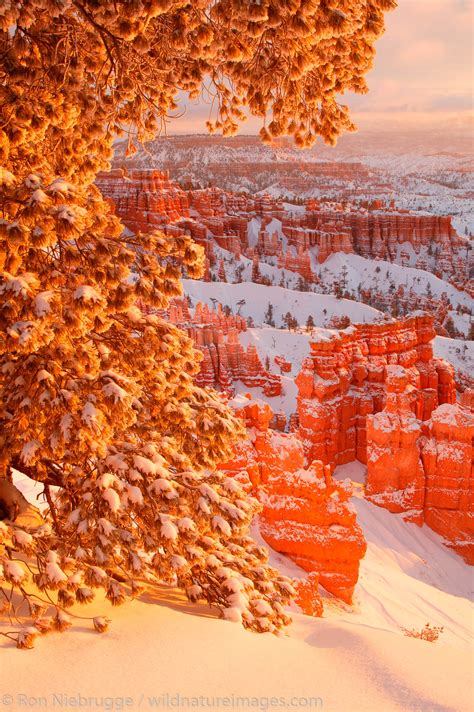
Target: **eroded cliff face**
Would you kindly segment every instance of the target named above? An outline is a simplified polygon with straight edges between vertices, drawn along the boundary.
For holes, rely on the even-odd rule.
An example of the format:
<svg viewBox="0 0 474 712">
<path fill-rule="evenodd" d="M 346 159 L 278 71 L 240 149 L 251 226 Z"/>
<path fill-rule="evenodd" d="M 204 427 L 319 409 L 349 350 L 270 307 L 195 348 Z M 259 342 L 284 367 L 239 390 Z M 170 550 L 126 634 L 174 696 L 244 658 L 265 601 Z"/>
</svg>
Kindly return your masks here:
<svg viewBox="0 0 474 712">
<path fill-rule="evenodd" d="M 332 568 L 342 559 L 335 540 L 325 558 L 322 541 L 331 542 L 331 528 L 327 520 L 312 517 L 331 495 L 326 479 L 336 466 L 358 460 L 368 465 L 366 495 L 372 502 L 419 524 L 424 522 L 444 536 L 468 561 L 473 562 L 472 428 L 472 391 L 465 391 L 457 406 L 453 367 L 432 355 L 433 319 L 423 313 L 404 320 L 358 325 L 322 336 L 311 344 L 311 354 L 295 379 L 298 389 L 297 412 L 290 420 L 291 435 L 276 432 L 286 428 L 286 419 L 262 406 L 244 405 L 244 416 L 252 434 L 250 443 L 238 444 L 234 463 L 225 465 L 238 476 L 247 471 L 251 488 L 259 490 L 265 506 L 262 516 L 262 534 L 273 547 L 289 555 L 306 570 L 318 572 L 322 586 L 346 599 L 356 582 L 361 546 L 358 533 L 344 534 L 355 548 L 343 565 L 342 584 L 331 584 L 323 562 L 332 559 Z M 184 302 L 174 302 L 169 311 L 169 319 L 187 329 L 203 355 L 198 384 L 218 387 L 232 398 L 236 379 L 250 387 L 260 387 L 264 396 L 280 395 L 282 386 L 281 377 L 267 372 L 254 346 L 244 349 L 237 336 L 246 328 L 244 319 L 198 304 L 193 314 Z M 442 424 L 448 415 L 459 424 L 454 441 Z M 301 479 L 313 482 L 314 494 L 290 495 L 301 489 Z M 349 522 L 341 493 L 339 521 Z M 328 530 L 315 546 L 318 524 Z M 281 369 L 288 368 L 288 363 L 281 357 Z M 277 532 L 287 531 L 281 540 Z M 447 471 L 452 475 L 447 485 Z M 333 569 L 332 580 L 338 580 Z"/>
<path fill-rule="evenodd" d="M 474 564 L 474 482 L 473 457 L 474 417 L 470 409 L 459 403 L 443 403 L 433 410 L 429 419 L 423 422 L 410 411 L 408 374 L 404 368 L 389 366 L 387 370 L 387 400 L 383 411 L 368 417 L 367 432 L 367 476 L 366 495 L 369 500 L 393 512 L 403 512 L 408 520 L 425 523 L 441 535 L 469 564 Z M 462 401 L 470 403 L 470 398 L 466 396 Z"/>
<path fill-rule="evenodd" d="M 446 248 L 452 253 L 465 244 L 464 240 L 458 235 L 453 227 L 449 216 L 423 215 L 393 209 L 365 211 L 327 209 L 315 201 L 309 201 L 307 211 L 284 225 L 302 228 L 305 231 L 316 231 L 315 235 L 307 234 L 304 246 L 318 245 L 318 233 L 331 233 L 348 236 L 347 247 L 352 246 L 352 251 L 367 257 L 377 257 L 390 260 L 396 259 L 399 245 L 410 244 L 418 255 L 423 247 L 433 244 L 442 250 Z"/>
<path fill-rule="evenodd" d="M 278 396 L 282 391 L 282 383 L 280 375 L 272 373 L 262 364 L 256 347 L 250 343 L 245 349 L 239 340 L 239 334 L 247 329 L 246 320 L 238 315 L 226 314 L 219 303 L 214 310 L 198 302 L 194 310 L 188 307 L 186 300 L 174 300 L 165 314 L 169 320 L 187 332 L 202 355 L 201 368 L 196 380 L 197 385 L 216 387 L 231 397 L 235 394 L 235 381 L 240 381 L 248 388 L 257 387 L 262 388 L 263 394 L 269 397 Z"/>
<path fill-rule="evenodd" d="M 131 170 L 127 173 L 121 169 L 116 169 L 108 173 L 100 173 L 95 182 L 106 198 L 110 200 L 114 207 L 116 213 L 121 219 L 126 227 L 133 232 L 150 230 L 176 221 L 189 215 L 189 205 L 186 193 L 170 180 L 167 172 L 152 170 Z"/>
<path fill-rule="evenodd" d="M 290 556 L 313 575 L 301 585 L 302 604 L 318 612 L 317 583 L 349 601 L 365 546 L 343 487 L 331 480 L 334 467 L 357 459 L 368 465 L 366 496 L 373 502 L 418 523 L 424 522 L 442 535 L 468 561 L 474 564 L 473 490 L 472 453 L 474 394 L 466 389 L 457 405 L 453 367 L 432 355 L 433 319 L 421 313 L 407 319 L 356 325 L 316 340 L 295 381 L 298 387 L 297 410 L 290 418 L 291 435 L 279 433 L 288 426 L 284 415 L 248 403 L 241 408 L 250 437 L 236 447 L 234 462 L 224 465 L 262 498 L 262 533 L 272 546 Z M 270 197 L 227 194 L 217 189 L 184 192 L 168 180 L 167 173 L 134 171 L 128 175 L 115 171 L 99 176 L 98 183 L 130 230 L 145 230 L 158 226 L 166 232 L 188 232 L 206 249 L 207 269 L 216 263 L 217 246 L 231 251 L 237 261 L 242 254 L 252 260 L 254 282 L 260 278 L 259 260 L 270 256 L 281 267 L 300 273 L 307 281 L 315 281 L 309 249 L 322 261 L 334 251 L 351 252 L 405 263 L 411 252 L 419 256 L 419 267 L 448 275 L 452 283 L 470 291 L 465 274 L 468 264 L 463 258 L 465 243 L 454 231 L 449 218 L 418 215 L 390 210 L 354 211 L 308 203 L 305 211 L 289 216 L 281 202 Z M 196 380 L 200 385 L 216 387 L 232 398 L 237 379 L 248 387 L 260 387 L 266 397 L 282 394 L 282 378 L 264 366 L 254 345 L 244 349 L 238 335 L 247 328 L 243 318 L 198 304 L 193 312 L 184 300 L 173 302 L 165 317 L 188 331 L 202 355 L 201 370 Z M 258 215 L 261 228 L 250 245 L 249 222 Z M 278 363 L 283 374 L 292 367 L 281 354 Z M 281 220 L 283 239 L 274 231 L 274 218 Z M 220 280 L 227 279 L 225 263 L 219 260 Z"/>
<path fill-rule="evenodd" d="M 366 488 L 366 495 L 369 500 L 394 512 L 405 512 L 407 519 L 422 524 L 425 496 L 425 476 L 418 442 L 421 435 L 421 422 L 416 416 L 411 407 L 407 371 L 403 367 L 390 365 L 386 369 L 386 381 L 387 391 L 385 407 L 381 412 L 367 416 L 367 460 L 368 472 Z"/>
<path fill-rule="evenodd" d="M 408 408 L 420 419 L 427 420 L 438 403 L 455 401 L 454 371 L 447 363 L 434 359 L 431 343 L 434 336 L 433 321 L 428 315 L 419 315 L 403 320 L 352 326 L 335 334 L 311 343 L 311 356 L 304 361 L 302 369 L 297 377 L 299 433 L 309 460 L 317 459 L 333 466 L 350 462 L 357 459 L 365 463 L 367 459 L 367 415 L 382 411 L 387 398 L 387 366 L 398 365 L 406 369 L 409 388 L 407 395 Z"/>
<path fill-rule="evenodd" d="M 276 257 L 278 266 L 297 273 L 310 283 L 318 280 L 311 266 L 310 251 L 320 264 L 335 252 L 354 253 L 370 259 L 382 259 L 427 270 L 448 280 L 458 288 L 474 295 L 474 290 L 469 271 L 473 258 L 468 255 L 466 239 L 456 233 L 449 216 L 423 215 L 376 205 L 379 210 L 308 200 L 304 211 L 296 213 L 287 211 L 283 202 L 268 195 L 249 195 L 229 193 L 217 188 L 185 191 L 172 181 L 166 171 L 116 169 L 108 173 L 100 173 L 96 182 L 106 198 L 110 200 L 126 227 L 132 231 L 143 231 L 159 227 L 170 231 L 187 232 L 204 247 L 212 265 L 214 244 L 232 252 L 238 261 L 242 255 L 252 260 Z M 249 243 L 249 225 L 256 216 L 261 221 L 261 228 L 254 244 Z M 276 231 L 272 219 L 281 221 L 281 236 Z"/>
<path fill-rule="evenodd" d="M 424 521 L 435 531 L 442 535 L 470 564 L 474 564 L 474 473 L 473 456 L 474 416 L 471 410 L 459 404 L 443 404 L 434 411 L 431 418 L 423 425 L 423 435 L 420 441 L 420 449 L 425 475 Z"/>
<path fill-rule="evenodd" d="M 298 596 L 304 609 L 316 616 L 322 611 L 322 604 L 317 594 L 318 581 L 329 592 L 350 604 L 358 577 L 359 563 L 366 550 L 366 544 L 362 531 L 357 523 L 355 510 L 348 501 L 351 493 L 348 484 L 336 482 L 332 477 L 331 468 L 316 460 L 306 467 L 303 445 L 297 435 L 279 433 L 269 428 L 273 413 L 268 404 L 245 397 L 240 397 L 230 402 L 237 414 L 246 421 L 248 439 L 236 446 L 234 460 L 222 465 L 222 469 L 246 482 L 262 503 L 263 509 L 260 518 L 260 530 L 263 537 L 272 548 L 287 555 L 312 576 L 300 583 Z"/>
<path fill-rule="evenodd" d="M 393 512 L 404 513 L 408 520 L 426 524 L 445 537 L 470 563 L 474 563 L 473 466 L 472 440 L 473 436 L 472 391 L 466 391 L 457 404 L 453 366 L 433 356 L 431 341 L 434 335 L 432 317 L 420 315 L 408 319 L 380 324 L 356 325 L 330 338 L 311 343 L 311 354 L 296 379 L 298 387 L 298 432 L 308 461 L 317 460 L 332 467 L 358 459 L 368 465 L 366 495 L 372 502 Z"/>
</svg>

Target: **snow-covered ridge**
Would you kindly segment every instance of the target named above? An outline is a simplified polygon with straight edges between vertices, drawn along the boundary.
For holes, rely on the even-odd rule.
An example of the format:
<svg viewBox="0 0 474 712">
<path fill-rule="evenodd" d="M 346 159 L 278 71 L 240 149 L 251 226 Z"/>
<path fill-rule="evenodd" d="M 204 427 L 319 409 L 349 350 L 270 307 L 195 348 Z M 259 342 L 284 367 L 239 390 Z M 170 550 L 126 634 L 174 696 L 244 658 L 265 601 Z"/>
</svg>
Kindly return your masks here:
<svg viewBox="0 0 474 712">
<path fill-rule="evenodd" d="M 313 317 L 316 325 L 323 326 L 328 316 L 349 316 L 352 322 L 372 322 L 383 317 L 380 312 L 364 304 L 345 299 L 338 299 L 334 296 L 299 291 L 273 286 L 269 286 L 246 282 L 237 284 L 213 282 L 203 282 L 192 280 L 183 280 L 184 291 L 195 303 L 199 301 L 212 305 L 212 300 L 216 300 L 222 304 L 230 306 L 233 311 L 247 317 L 251 317 L 256 325 L 264 322 L 266 312 L 269 304 L 273 304 L 275 319 L 279 321 L 290 311 L 297 319 L 300 324 L 305 324 L 309 316 Z"/>
</svg>

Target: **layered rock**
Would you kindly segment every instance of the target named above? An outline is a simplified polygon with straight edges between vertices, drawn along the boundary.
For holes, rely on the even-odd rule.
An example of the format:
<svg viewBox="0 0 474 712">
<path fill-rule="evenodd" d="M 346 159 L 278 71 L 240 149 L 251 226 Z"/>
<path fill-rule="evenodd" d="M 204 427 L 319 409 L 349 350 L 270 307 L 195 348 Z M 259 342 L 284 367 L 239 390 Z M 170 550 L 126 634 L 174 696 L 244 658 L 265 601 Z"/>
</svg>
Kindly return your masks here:
<svg viewBox="0 0 474 712">
<path fill-rule="evenodd" d="M 457 552 L 463 556 L 470 564 L 474 564 L 474 475 L 473 456 L 474 416 L 470 410 L 457 404 L 442 404 L 434 411 L 431 418 L 424 426 L 424 436 L 421 441 L 420 448 L 426 478 L 424 508 L 424 521 L 434 530 L 446 538 Z"/>
<path fill-rule="evenodd" d="M 393 512 L 404 513 L 405 518 L 420 524 L 425 523 L 445 538 L 469 563 L 474 564 L 474 501 L 473 456 L 474 416 L 468 408 L 456 403 L 444 403 L 435 408 L 427 421 L 420 421 L 410 409 L 410 390 L 407 371 L 401 367 L 387 366 L 387 398 L 384 410 L 367 418 L 367 473 L 366 496 L 370 501 Z"/>
<path fill-rule="evenodd" d="M 254 195 L 234 194 L 215 188 L 185 191 L 170 180 L 168 171 L 116 169 L 108 173 L 99 174 L 97 184 L 130 231 L 174 228 L 190 234 L 203 246 L 211 263 L 214 244 L 229 251 L 239 260 L 242 254 L 251 259 L 277 258 L 279 267 L 298 273 L 307 281 L 316 281 L 311 265 L 310 250 L 320 263 L 335 252 L 356 253 L 369 258 L 379 258 L 428 270 L 451 281 L 455 286 L 474 294 L 474 288 L 469 272 L 474 263 L 474 256 L 467 257 L 467 240 L 456 233 L 448 216 L 423 215 L 381 206 L 380 201 L 374 202 L 367 207 L 345 206 L 335 203 L 319 203 L 313 200 L 307 201 L 306 210 L 296 213 L 289 211 L 282 201 L 268 195 Z M 338 177 L 342 164 L 316 164 L 307 164 L 307 171 L 329 171 L 329 176 L 335 168 Z M 261 225 L 255 244 L 249 245 L 250 222 L 257 217 Z M 273 218 L 281 221 L 284 240 L 270 227 Z M 279 170 L 277 162 L 272 164 L 273 170 Z M 237 164 L 232 164 L 232 171 L 237 170 Z M 402 302 L 397 300 L 398 309 Z"/>
<path fill-rule="evenodd" d="M 264 395 L 268 397 L 280 396 L 282 392 L 282 380 L 280 375 L 268 371 L 262 363 L 255 345 L 249 344 L 245 349 L 239 341 L 239 334 L 247 329 L 246 319 L 237 314 L 226 313 L 221 304 L 217 304 L 215 309 L 198 302 L 194 310 L 190 309 L 185 299 L 174 299 L 167 310 L 159 312 L 167 319 L 181 328 L 191 337 L 202 356 L 200 372 L 195 378 L 197 385 L 217 388 L 231 396 L 235 394 L 234 381 L 240 381 L 248 388 L 256 387 L 261 388 Z"/>
<path fill-rule="evenodd" d="M 126 227 L 133 232 L 150 230 L 179 220 L 183 217 L 189 216 L 189 205 L 186 193 L 169 180 L 169 173 L 155 170 L 132 170 L 128 172 L 122 169 L 116 169 L 108 173 L 99 173 L 96 180 L 96 184 L 104 195 L 113 202 L 116 214 L 121 218 Z"/>
<path fill-rule="evenodd" d="M 466 257 L 467 240 L 456 233 L 452 225 L 450 216 L 422 215 L 403 210 L 387 209 L 376 210 L 350 206 L 345 208 L 336 204 L 320 204 L 316 201 L 309 200 L 305 211 L 296 215 L 285 215 L 282 229 L 290 244 L 297 249 L 306 249 L 314 248 L 321 263 L 333 252 L 353 252 L 371 259 L 382 259 L 431 271 L 438 276 L 447 278 L 457 287 L 472 293 L 473 286 L 470 274 L 473 257 Z"/>
<path fill-rule="evenodd" d="M 281 395 L 282 389 L 281 377 L 266 370 L 261 361 L 255 346 L 251 344 L 245 349 L 238 340 L 238 331 L 230 330 L 226 336 L 222 331 L 197 329 L 191 333 L 196 337 L 196 345 L 203 355 L 200 373 L 196 377 L 197 385 L 218 387 L 223 391 L 231 395 L 235 392 L 233 383 L 240 380 L 247 388 L 261 388 L 264 395 L 271 397 Z M 209 337 L 217 339 L 209 343 Z"/>
<path fill-rule="evenodd" d="M 289 250 L 284 253 L 279 255 L 278 260 L 278 267 L 300 274 L 305 279 L 310 282 L 314 280 L 314 275 L 312 271 L 311 264 L 310 254 L 301 247 L 298 247 L 296 252 Z"/>
<path fill-rule="evenodd" d="M 305 614 L 317 617 L 323 616 L 323 603 L 319 591 L 319 574 L 315 572 L 311 572 L 306 578 L 300 579 L 296 579 L 293 583 L 296 593 L 295 602 Z"/>
<path fill-rule="evenodd" d="M 315 460 L 310 467 L 283 473 L 273 472 L 267 479 L 265 486 L 260 489 L 259 496 L 263 504 L 263 510 L 260 517 L 262 535 L 272 548 L 287 555 L 305 570 L 318 572 L 321 585 L 331 593 L 350 604 L 358 578 L 359 563 L 366 550 L 366 543 L 362 531 L 357 523 L 355 509 L 349 504 L 350 490 L 332 479 L 331 468 Z"/>
<path fill-rule="evenodd" d="M 306 469 L 303 446 L 297 435 L 276 433 L 269 428 L 273 413 L 267 403 L 240 397 L 230 402 L 236 412 L 247 424 L 248 440 L 236 444 L 234 460 L 221 465 L 221 469 L 249 483 L 263 504 L 260 522 L 262 537 L 276 550 L 289 556 L 306 571 L 318 573 L 320 584 L 330 592 L 350 603 L 358 579 L 359 563 L 366 550 L 366 544 L 361 530 L 356 521 L 355 511 L 349 503 L 350 488 L 333 480 L 330 467 L 316 461 Z M 314 578 L 302 585 L 302 605 L 317 611 L 319 607 Z"/>
<path fill-rule="evenodd" d="M 236 472 L 247 467 L 240 468 L 243 459 L 239 459 L 240 448 L 243 447 L 247 455 L 249 462 L 256 462 L 258 466 L 257 470 L 251 467 L 252 473 L 250 479 L 255 487 L 265 484 L 271 476 L 277 473 L 283 476 L 287 473 L 304 467 L 305 461 L 303 448 L 302 444 L 297 437 L 272 430 L 270 424 L 273 417 L 272 408 L 266 403 L 257 399 L 252 399 L 249 395 L 245 396 L 238 396 L 229 402 L 238 417 L 243 419 L 247 428 L 248 440 L 235 445 L 238 463 L 237 467 L 235 457 L 229 462 L 220 467 L 226 471 Z M 247 452 L 251 443 L 251 457 Z"/>
<path fill-rule="evenodd" d="M 473 413 L 474 413 L 474 388 L 468 388 L 461 394 L 460 399 L 460 404 Z"/>
<path fill-rule="evenodd" d="M 316 459 L 333 466 L 350 462 L 357 458 L 366 463 L 367 436 L 366 429 L 367 415 L 383 410 L 387 394 L 387 365 L 400 365 L 406 369 L 409 387 L 408 400 L 410 409 L 419 418 L 429 418 L 433 409 L 441 402 L 452 402 L 456 399 L 453 372 L 447 363 L 433 359 L 431 342 L 434 334 L 432 317 L 421 314 L 404 320 L 370 324 L 358 324 L 339 332 L 328 332 L 311 343 L 311 356 L 304 361 L 296 380 L 298 388 L 297 409 L 300 435 L 309 461 Z"/>
<path fill-rule="evenodd" d="M 422 522 L 425 496 L 425 475 L 419 451 L 418 442 L 421 432 L 421 423 L 412 412 L 408 387 L 408 373 L 403 367 L 389 365 L 386 369 L 387 394 L 385 408 L 380 412 L 367 417 L 367 465 L 368 469 L 366 491 L 366 495 L 369 500 L 393 512 L 408 512 L 412 521 Z"/>
</svg>

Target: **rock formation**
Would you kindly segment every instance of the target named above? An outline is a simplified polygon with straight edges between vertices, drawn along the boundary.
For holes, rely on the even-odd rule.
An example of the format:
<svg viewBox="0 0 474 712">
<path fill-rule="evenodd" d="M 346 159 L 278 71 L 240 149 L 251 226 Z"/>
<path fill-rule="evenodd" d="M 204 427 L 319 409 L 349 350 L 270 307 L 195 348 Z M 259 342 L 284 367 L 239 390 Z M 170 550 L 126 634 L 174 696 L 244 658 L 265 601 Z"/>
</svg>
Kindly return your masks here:
<svg viewBox="0 0 474 712">
<path fill-rule="evenodd" d="M 387 366 L 387 398 L 384 410 L 367 418 L 367 476 L 366 495 L 369 500 L 393 512 L 403 512 L 406 518 L 419 524 L 425 523 L 444 537 L 450 545 L 470 563 L 474 565 L 474 481 L 473 458 L 474 417 L 470 410 L 457 403 L 443 403 L 433 410 L 430 418 L 423 422 L 410 410 L 410 393 L 407 371 L 401 367 Z"/>
<path fill-rule="evenodd" d="M 418 313 L 409 318 L 354 326 L 316 338 L 296 380 L 298 388 L 297 411 L 289 417 L 290 435 L 268 430 L 268 421 L 281 432 L 287 425 L 286 415 L 266 413 L 267 425 L 251 425 L 252 440 L 237 457 L 237 472 L 248 461 L 248 487 L 264 488 L 266 537 L 278 548 L 277 533 L 287 527 L 284 544 L 294 559 L 310 561 L 308 570 L 318 571 L 329 590 L 350 591 L 354 576 L 344 562 L 343 584 L 327 580 L 323 554 L 317 554 L 305 536 L 311 527 L 330 527 L 321 512 L 333 492 L 325 469 L 357 459 L 368 464 L 367 496 L 375 502 L 420 523 L 426 521 L 470 561 L 474 562 L 472 512 L 472 379 L 463 375 L 461 405 L 457 405 L 453 366 L 432 356 L 433 319 Z M 217 188 L 185 191 L 175 185 L 164 171 L 114 171 L 99 176 L 96 182 L 130 231 L 158 228 L 169 234 L 191 234 L 205 249 L 207 278 L 230 279 L 230 258 L 221 252 L 227 249 L 237 262 L 244 255 L 254 282 L 265 282 L 262 260 L 297 273 L 308 282 L 316 280 L 311 266 L 315 258 L 321 262 L 334 252 L 351 252 L 430 270 L 470 294 L 474 294 L 471 272 L 473 256 L 467 257 L 466 240 L 455 233 L 449 217 L 415 214 L 373 202 L 361 207 L 306 201 L 305 210 L 289 211 L 282 201 L 267 195 L 230 194 Z M 282 377 L 265 368 L 254 345 L 244 348 L 237 337 L 247 326 L 243 318 L 197 304 L 194 314 L 184 301 L 173 303 L 164 316 L 188 331 L 203 356 L 197 382 L 233 396 L 235 380 L 260 389 L 268 397 L 282 394 Z M 392 293 L 367 294 L 367 300 L 388 311 L 411 308 L 415 294 L 401 286 Z M 439 328 L 451 307 L 447 296 L 417 297 L 417 303 L 437 313 Z M 338 526 L 350 526 L 343 498 L 339 492 Z M 291 366 L 282 356 L 274 364 L 285 374 Z M 286 515 L 277 505 L 282 497 L 290 508 Z M 288 493 L 288 472 L 298 497 Z M 315 487 L 312 495 L 304 483 L 310 480 Z M 304 533 L 289 538 L 305 524 Z M 291 448 L 291 458 L 281 455 Z"/>
<path fill-rule="evenodd" d="M 305 614 L 317 617 L 323 616 L 323 603 L 319 591 L 319 574 L 315 572 L 310 572 L 306 578 L 294 580 L 293 584 L 296 591 L 295 602 Z"/>
<path fill-rule="evenodd" d="M 196 346 L 202 354 L 201 370 L 196 379 L 197 385 L 216 387 L 231 396 L 235 394 L 234 381 L 240 381 L 248 388 L 256 387 L 262 389 L 262 393 L 268 397 L 279 396 L 282 391 L 282 381 L 280 375 L 269 372 L 262 363 L 255 346 L 251 344 L 244 348 L 238 338 L 239 333 L 247 329 L 246 321 L 242 316 L 225 313 L 221 304 L 217 304 L 216 309 L 211 309 L 205 304 L 197 303 L 193 313 L 185 300 L 175 299 L 164 314 L 166 318 L 187 332 L 194 341 Z"/>
<path fill-rule="evenodd" d="M 313 246 L 318 248 L 319 260 L 324 261 L 328 255 L 336 250 L 326 243 L 325 235 L 330 234 L 334 235 L 333 243 L 339 247 L 340 251 L 353 252 L 369 258 L 379 258 L 394 262 L 400 262 L 402 249 L 409 256 L 405 246 L 410 245 L 414 252 L 424 264 L 417 264 L 420 268 L 429 269 L 431 264 L 435 273 L 444 274 L 457 279 L 462 276 L 464 280 L 469 278 L 466 260 L 466 240 L 457 234 L 451 223 L 450 216 L 421 215 L 402 210 L 328 209 L 314 201 L 309 201 L 305 213 L 284 221 L 283 230 L 290 243 L 307 249 Z"/>
<path fill-rule="evenodd" d="M 341 331 L 321 336 L 311 343 L 311 356 L 304 361 L 300 372 L 295 380 L 298 387 L 298 430 L 309 462 L 315 459 L 334 466 L 358 459 L 366 463 L 366 423 L 368 415 L 382 410 L 386 402 L 388 365 L 400 365 L 407 369 L 409 388 L 409 407 L 418 418 L 428 419 L 433 409 L 441 402 L 453 402 L 455 395 L 453 371 L 445 362 L 433 359 L 431 342 L 434 335 L 432 318 L 421 314 L 404 320 L 369 324 L 358 324 Z"/>
<path fill-rule="evenodd" d="M 234 459 L 220 468 L 244 481 L 248 478 L 255 493 L 264 506 L 259 520 L 262 536 L 274 549 L 288 555 L 307 572 L 317 572 L 322 587 L 347 602 L 351 602 L 358 575 L 360 559 L 365 555 L 366 544 L 361 530 L 356 521 L 355 509 L 349 504 L 350 490 L 347 485 L 333 480 L 330 467 L 314 461 L 309 468 L 305 468 L 305 458 L 302 444 L 296 435 L 276 433 L 269 428 L 273 412 L 268 404 L 242 397 L 230 401 L 238 415 L 245 420 L 249 439 L 236 445 Z M 302 585 L 301 594 L 307 607 L 311 598 L 313 613 L 319 609 L 318 599 L 314 592 L 315 578 Z"/>
<path fill-rule="evenodd" d="M 296 431 L 301 439 L 308 463 L 316 460 L 332 467 L 357 459 L 368 464 L 366 493 L 369 500 L 393 512 L 404 513 L 405 518 L 420 524 L 424 522 L 445 537 L 470 563 L 474 563 L 474 533 L 472 451 L 474 421 L 471 391 L 466 391 L 461 405 L 456 404 L 453 367 L 433 356 L 431 342 L 433 335 L 433 319 L 424 314 L 400 321 L 378 324 L 356 325 L 334 335 L 324 336 L 311 344 L 311 356 L 305 360 L 296 380 L 299 391 Z"/>
<path fill-rule="evenodd" d="M 260 261 L 276 257 L 278 266 L 297 273 L 310 283 L 316 279 L 311 267 L 310 249 L 320 263 L 336 252 L 355 253 L 368 258 L 377 258 L 418 267 L 450 280 L 453 285 L 474 295 L 474 284 L 469 272 L 474 264 L 474 256 L 467 253 L 467 240 L 456 233 L 449 217 L 411 213 L 391 206 L 385 208 L 376 200 L 366 207 L 306 200 L 306 211 L 290 212 L 281 201 L 269 195 L 246 195 L 229 193 L 218 188 L 185 191 L 171 181 L 168 171 L 116 169 L 108 173 L 98 174 L 97 185 L 114 206 L 127 228 L 133 231 L 155 228 L 186 232 L 204 247 L 212 265 L 214 245 L 231 252 L 238 261 L 241 255 Z M 305 164 L 306 182 L 313 172 L 336 179 L 365 169 L 359 164 L 315 164 Z M 249 225 L 256 216 L 262 222 L 255 244 L 249 245 Z M 262 170 L 262 164 L 232 164 L 232 171 Z M 273 171 L 295 169 L 295 165 L 271 163 Z M 281 233 L 277 234 L 271 223 L 275 218 L 281 222 Z M 404 298 L 396 300 L 399 308 Z M 255 275 L 260 276 L 260 270 L 255 268 Z M 221 170 L 228 171 L 228 166 L 224 165 Z"/>
<path fill-rule="evenodd" d="M 425 476 L 424 521 L 435 531 L 442 535 L 470 564 L 474 564 L 474 473 L 473 456 L 474 416 L 471 411 L 457 404 L 443 404 L 438 407 L 424 426 L 424 435 L 421 440 L 420 446 Z"/>
<path fill-rule="evenodd" d="M 169 173 L 155 170 L 148 171 L 134 170 L 127 172 L 122 169 L 116 169 L 108 173 L 100 173 L 95 182 L 105 197 L 112 201 L 116 214 L 120 217 L 127 228 L 134 232 L 145 231 L 178 221 L 183 217 L 189 216 L 189 205 L 186 193 L 169 180 Z"/>
<path fill-rule="evenodd" d="M 368 472 L 366 490 L 366 495 L 369 500 L 393 512 L 407 512 L 411 521 L 422 522 L 425 496 L 425 477 L 418 444 L 421 433 L 421 424 L 411 408 L 407 371 L 401 366 L 387 365 L 386 370 L 387 395 L 384 410 L 367 417 L 367 458 Z"/>
<path fill-rule="evenodd" d="M 318 572 L 321 585 L 328 591 L 348 603 L 352 602 L 353 591 L 358 579 L 359 563 L 366 550 L 366 544 L 362 531 L 357 523 L 355 510 L 348 502 L 351 493 L 349 488 L 333 480 L 330 466 L 324 466 L 320 461 L 314 461 L 310 467 L 282 473 L 274 472 L 268 477 L 265 485 L 259 489 L 259 497 L 264 505 L 260 518 L 260 528 L 262 535 L 272 548 L 287 555 L 305 570 Z"/>
</svg>

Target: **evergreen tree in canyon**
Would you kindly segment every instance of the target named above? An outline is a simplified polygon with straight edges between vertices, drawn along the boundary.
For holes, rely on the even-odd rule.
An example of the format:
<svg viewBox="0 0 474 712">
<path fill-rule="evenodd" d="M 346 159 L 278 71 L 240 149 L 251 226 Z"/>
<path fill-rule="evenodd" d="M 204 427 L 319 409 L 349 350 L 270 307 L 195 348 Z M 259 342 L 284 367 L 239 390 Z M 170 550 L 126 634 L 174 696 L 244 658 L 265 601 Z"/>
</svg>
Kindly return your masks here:
<svg viewBox="0 0 474 712">
<path fill-rule="evenodd" d="M 265 552 L 248 537 L 248 527 L 258 505 L 215 467 L 232 454 L 232 444 L 242 429 L 215 392 L 195 387 L 197 355 L 187 336 L 155 313 L 181 292 L 180 276 L 200 277 L 204 263 L 203 251 L 186 236 L 165 236 L 159 232 L 122 237 L 122 226 L 93 184 L 97 171 L 108 168 L 114 137 L 127 133 L 130 151 L 138 141 L 153 137 L 177 108 L 176 95 L 180 89 L 196 98 L 203 89 L 215 97 L 208 129 L 234 134 L 245 108 L 262 119 L 271 110 L 272 121 L 261 129 L 262 139 L 289 133 L 300 146 L 310 145 L 318 135 L 331 144 L 342 131 L 353 129 L 346 107 L 338 105 L 336 93 L 367 90 L 363 77 L 372 64 L 375 40 L 383 30 L 383 13 L 396 4 L 391 0 L 342 0 L 335 9 L 325 2 L 309 0 L 216 1 L 152 0 L 115 1 L 103 0 L 4 0 L 0 8 L 1 89 L 0 120 L 1 261 L 0 290 L 0 587 L 14 631 L 8 633 L 20 647 L 31 647 L 38 632 L 70 626 L 68 610 L 76 603 L 89 603 L 100 588 L 114 606 L 159 581 L 181 586 L 191 601 L 206 600 L 225 616 L 257 631 L 276 630 L 289 621 L 283 609 L 291 594 L 290 584 L 267 565 Z M 29 505 L 11 481 L 13 468 L 37 482 L 49 505 L 42 521 L 32 521 Z M 96 630 L 105 630 L 106 620 L 95 618 Z"/>
</svg>

